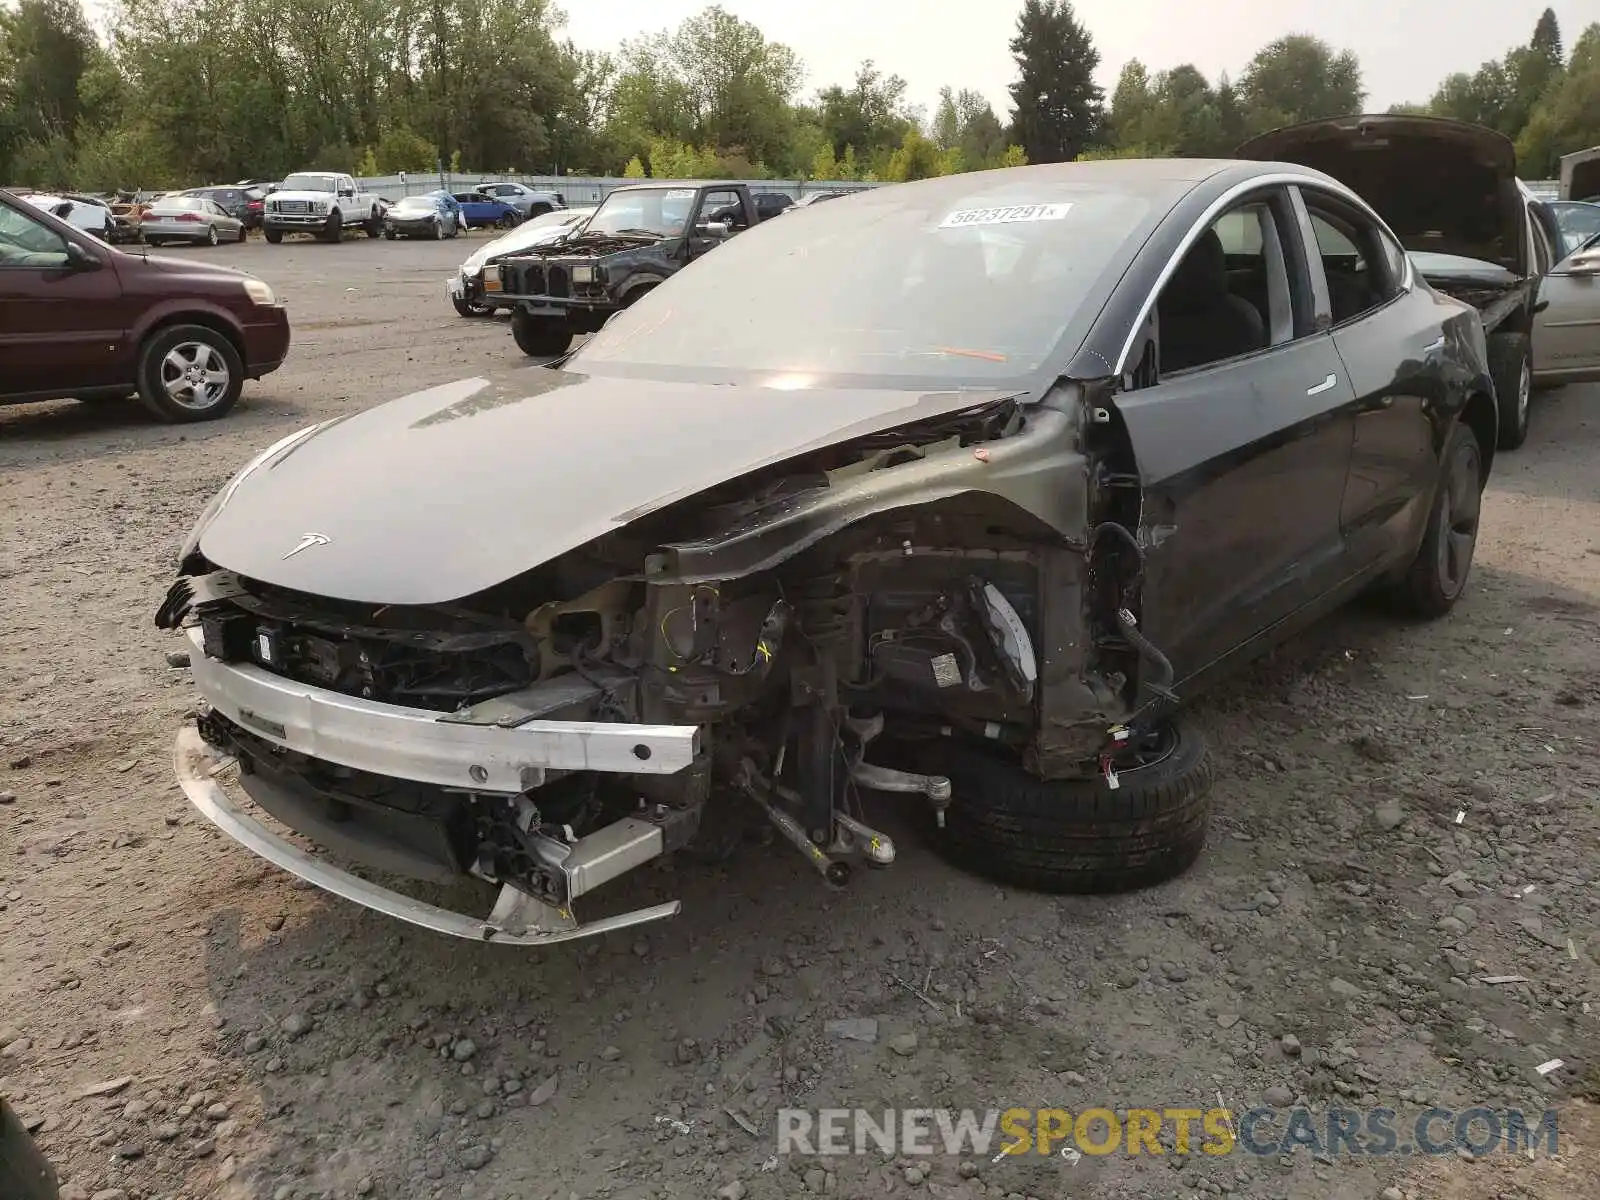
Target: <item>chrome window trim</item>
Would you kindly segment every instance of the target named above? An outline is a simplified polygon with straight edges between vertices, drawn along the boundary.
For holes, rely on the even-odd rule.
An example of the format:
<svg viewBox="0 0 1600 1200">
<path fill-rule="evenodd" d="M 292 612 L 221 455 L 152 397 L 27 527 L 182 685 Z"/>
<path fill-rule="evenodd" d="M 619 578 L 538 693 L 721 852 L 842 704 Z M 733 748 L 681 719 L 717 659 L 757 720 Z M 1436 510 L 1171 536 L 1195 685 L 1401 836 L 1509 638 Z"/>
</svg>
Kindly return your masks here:
<svg viewBox="0 0 1600 1200">
<path fill-rule="evenodd" d="M 1211 202 L 1190 227 L 1152 285 L 1126 335 L 1112 374 L 1121 377 L 1127 372 L 1133 348 L 1159 297 L 1184 256 L 1202 234 L 1225 211 L 1251 192 L 1275 187 L 1292 189 L 1298 187 L 1317 188 L 1355 206 L 1392 238 L 1393 232 L 1376 212 L 1354 192 L 1338 182 L 1304 173 L 1277 172 L 1259 175 L 1233 185 Z M 1410 292 L 1414 281 L 1413 268 L 1408 255 L 1402 291 Z"/>
</svg>

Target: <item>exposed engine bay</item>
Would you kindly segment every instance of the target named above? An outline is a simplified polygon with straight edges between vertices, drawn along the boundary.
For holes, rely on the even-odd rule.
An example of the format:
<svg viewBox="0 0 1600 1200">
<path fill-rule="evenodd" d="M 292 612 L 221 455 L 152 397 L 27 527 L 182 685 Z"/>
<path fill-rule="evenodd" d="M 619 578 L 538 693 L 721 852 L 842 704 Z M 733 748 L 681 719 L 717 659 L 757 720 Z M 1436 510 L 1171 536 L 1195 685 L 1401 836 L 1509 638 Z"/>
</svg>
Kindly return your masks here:
<svg viewBox="0 0 1600 1200">
<path fill-rule="evenodd" d="M 329 763 L 291 746 L 283 724 L 242 703 L 214 703 L 199 729 L 214 751 L 237 759 L 258 803 L 320 841 L 365 822 L 394 851 L 390 865 L 416 877 L 475 875 L 513 889 L 548 913 L 569 914 L 574 897 L 658 854 L 680 849 L 715 858 L 732 851 L 749 815 L 763 815 L 834 885 L 847 881 L 853 859 L 886 866 L 896 856 L 891 838 L 864 823 L 860 788 L 920 795 L 939 824 L 952 793 L 948 779 L 870 761 L 874 747 L 954 734 L 1004 747 L 1046 778 L 1108 769 L 1107 748 L 1170 683 L 1170 668 L 1136 630 L 1127 585 L 1138 578 L 1140 546 L 1124 525 L 1105 519 L 1083 545 L 1050 537 L 1018 511 L 972 491 L 842 524 L 794 553 L 771 553 L 764 533 L 818 496 L 942 451 L 974 455 L 1025 430 L 1024 413 L 1010 400 L 809 453 L 652 512 L 526 573 L 452 605 L 373 605 L 308 596 L 199 563 L 173 587 L 157 623 L 189 626 L 207 664 L 241 667 L 372 705 L 400 707 L 443 727 L 530 729 L 545 721 L 576 729 L 696 727 L 701 732 L 685 770 L 655 771 L 647 740 L 631 748 L 638 769 L 609 762 L 594 770 L 528 767 L 511 786 L 477 775 L 446 786 Z M 1130 486 L 1109 461 L 1097 479 L 1098 510 L 1110 518 Z"/>
</svg>

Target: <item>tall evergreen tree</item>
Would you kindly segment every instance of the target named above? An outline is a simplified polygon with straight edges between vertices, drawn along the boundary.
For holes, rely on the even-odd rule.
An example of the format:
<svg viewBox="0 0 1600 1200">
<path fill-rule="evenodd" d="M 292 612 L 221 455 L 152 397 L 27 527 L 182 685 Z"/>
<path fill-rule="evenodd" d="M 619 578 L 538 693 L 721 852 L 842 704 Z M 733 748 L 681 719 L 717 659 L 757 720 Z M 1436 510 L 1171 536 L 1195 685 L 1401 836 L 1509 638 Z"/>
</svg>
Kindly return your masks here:
<svg viewBox="0 0 1600 1200">
<path fill-rule="evenodd" d="M 1021 76 L 1010 88 L 1014 108 L 1012 140 L 1022 146 L 1030 163 L 1069 161 L 1099 139 L 1104 119 L 1104 92 L 1093 80 L 1101 58 L 1085 28 L 1079 23 L 1069 0 L 1025 0 L 1010 47 Z"/>
<path fill-rule="evenodd" d="M 1565 58 L 1558 21 L 1553 9 L 1547 7 L 1539 18 L 1531 41 L 1530 48 L 1558 67 L 1563 65 Z"/>
</svg>

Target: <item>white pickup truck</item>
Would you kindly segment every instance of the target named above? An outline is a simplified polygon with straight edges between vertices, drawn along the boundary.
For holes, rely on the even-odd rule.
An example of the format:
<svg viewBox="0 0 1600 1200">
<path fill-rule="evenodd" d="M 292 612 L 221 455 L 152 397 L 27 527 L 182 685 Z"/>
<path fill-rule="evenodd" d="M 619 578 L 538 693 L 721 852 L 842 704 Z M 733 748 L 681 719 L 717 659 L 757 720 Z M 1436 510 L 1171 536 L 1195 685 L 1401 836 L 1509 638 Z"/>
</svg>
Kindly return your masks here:
<svg viewBox="0 0 1600 1200">
<path fill-rule="evenodd" d="M 300 172 L 289 175 L 266 199 L 263 214 L 264 236 L 269 243 L 279 244 L 287 233 L 307 233 L 327 241 L 339 241 L 345 228 L 359 225 L 370 239 L 382 234 L 382 202 L 377 195 L 364 192 L 352 175 L 330 172 Z"/>
</svg>

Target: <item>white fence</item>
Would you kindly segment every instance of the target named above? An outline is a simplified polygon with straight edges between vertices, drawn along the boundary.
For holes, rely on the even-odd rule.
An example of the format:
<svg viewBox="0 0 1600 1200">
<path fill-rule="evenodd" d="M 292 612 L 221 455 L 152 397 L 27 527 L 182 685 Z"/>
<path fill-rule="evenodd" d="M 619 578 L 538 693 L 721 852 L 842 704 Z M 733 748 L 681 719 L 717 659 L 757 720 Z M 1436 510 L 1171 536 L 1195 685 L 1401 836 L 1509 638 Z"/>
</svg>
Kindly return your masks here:
<svg viewBox="0 0 1600 1200">
<path fill-rule="evenodd" d="M 412 173 L 360 179 L 364 188 L 388 199 L 443 189 L 453 192 L 470 190 L 484 183 L 519 182 L 533 189 L 561 194 L 567 205 L 573 207 L 596 204 L 613 189 L 633 184 L 677 182 L 681 181 L 613 177 L 508 175 L 493 173 L 448 172 L 442 173 Z M 815 192 L 857 190 L 878 186 L 857 181 L 778 180 L 743 180 L 754 194 L 780 192 L 796 200 Z"/>
</svg>

